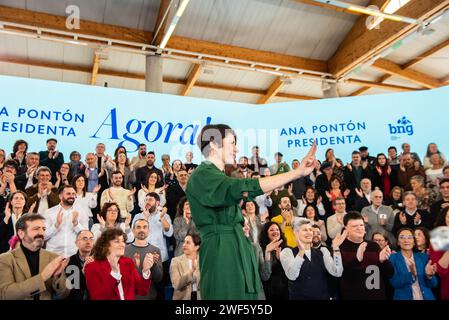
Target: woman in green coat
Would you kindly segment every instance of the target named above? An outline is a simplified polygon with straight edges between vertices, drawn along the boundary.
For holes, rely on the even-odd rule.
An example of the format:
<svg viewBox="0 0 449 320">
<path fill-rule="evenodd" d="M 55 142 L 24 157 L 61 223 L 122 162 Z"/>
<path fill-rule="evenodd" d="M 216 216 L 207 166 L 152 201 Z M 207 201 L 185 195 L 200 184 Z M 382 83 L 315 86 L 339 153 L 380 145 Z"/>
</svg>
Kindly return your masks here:
<svg viewBox="0 0 449 320">
<path fill-rule="evenodd" d="M 201 284 L 202 299 L 209 300 L 256 300 L 261 289 L 257 262 L 251 243 L 244 235 L 242 229 L 244 219 L 239 206 L 243 192 L 248 192 L 250 198 L 269 192 L 291 181 L 307 175 L 313 171 L 315 164 L 316 145 L 312 147 L 297 169 L 278 175 L 256 179 L 238 179 L 229 177 L 224 174 L 225 164 L 234 163 L 237 151 L 235 133 L 228 125 L 208 125 L 203 128 L 198 138 L 198 145 L 201 151 L 206 158 L 191 175 L 187 186 L 186 193 L 190 204 L 192 217 L 201 236 L 202 242 L 199 255 L 202 278 Z"/>
</svg>

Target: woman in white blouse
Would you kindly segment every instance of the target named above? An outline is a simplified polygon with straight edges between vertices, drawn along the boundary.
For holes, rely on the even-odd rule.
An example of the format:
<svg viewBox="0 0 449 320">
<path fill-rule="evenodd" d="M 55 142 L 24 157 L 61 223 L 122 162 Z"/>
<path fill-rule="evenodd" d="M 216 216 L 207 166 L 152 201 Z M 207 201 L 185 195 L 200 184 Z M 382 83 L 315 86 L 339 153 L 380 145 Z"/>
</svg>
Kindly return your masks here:
<svg viewBox="0 0 449 320">
<path fill-rule="evenodd" d="M 141 185 L 141 188 L 138 193 L 138 203 L 140 208 L 142 212 L 145 210 L 145 199 L 147 194 L 151 192 L 154 192 L 158 194 L 160 199 L 160 207 L 164 207 L 166 203 L 166 194 L 165 190 L 166 188 L 166 184 L 162 187 L 156 189 L 156 185 L 158 181 L 158 177 L 157 173 L 153 172 L 149 175 L 147 186 Z"/>
<path fill-rule="evenodd" d="M 131 215 L 129 213 L 124 223 L 120 221 L 120 209 L 116 202 L 110 202 L 104 204 L 101 211 L 97 216 L 99 223 L 94 224 L 91 229 L 92 234 L 93 232 L 95 242 L 105 230 L 112 229 L 120 229 L 126 234 L 127 238 L 127 243 L 132 243 L 134 240 L 134 236 L 132 230 L 130 226 L 131 219 Z"/>
<path fill-rule="evenodd" d="M 91 210 L 97 206 L 97 194 L 101 186 L 97 185 L 92 192 L 87 192 L 87 178 L 83 175 L 78 175 L 73 178 L 72 185 L 75 189 L 76 193 L 75 203 L 74 201 L 73 207 L 79 212 L 87 215 L 89 219 L 89 229 L 93 226 L 93 214 Z"/>
</svg>

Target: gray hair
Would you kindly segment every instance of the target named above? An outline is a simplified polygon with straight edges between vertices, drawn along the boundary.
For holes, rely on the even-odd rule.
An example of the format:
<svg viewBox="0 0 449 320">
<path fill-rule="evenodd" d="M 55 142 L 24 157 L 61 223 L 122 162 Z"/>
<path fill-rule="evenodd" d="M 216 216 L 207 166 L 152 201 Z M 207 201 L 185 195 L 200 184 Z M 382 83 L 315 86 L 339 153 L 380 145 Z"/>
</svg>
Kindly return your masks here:
<svg viewBox="0 0 449 320">
<path fill-rule="evenodd" d="M 415 198 L 416 199 L 417 199 L 417 195 L 412 191 L 407 191 L 405 192 L 404 192 L 403 196 L 403 200 L 405 200 L 405 197 L 409 195 L 413 195 Z"/>
<path fill-rule="evenodd" d="M 301 217 L 294 217 L 292 223 L 292 228 L 294 232 L 299 231 L 302 225 L 304 225 L 308 224 L 311 226 L 312 226 L 312 222 L 309 220 L 305 218 Z"/>
<path fill-rule="evenodd" d="M 38 167 L 37 171 L 36 169 L 35 177 L 38 177 L 40 173 L 40 172 L 45 171 L 49 172 L 51 176 L 52 174 L 51 169 L 46 166 L 41 166 L 39 167 Z"/>
<path fill-rule="evenodd" d="M 410 179 L 411 180 L 409 181 L 414 180 L 419 183 L 423 186 L 425 185 L 425 180 L 423 176 L 417 175 L 412 176 Z"/>
<path fill-rule="evenodd" d="M 372 191 L 370 196 L 371 200 L 373 200 L 375 195 L 379 193 L 383 196 L 383 194 L 381 190 L 377 189 L 376 189 Z"/>
</svg>

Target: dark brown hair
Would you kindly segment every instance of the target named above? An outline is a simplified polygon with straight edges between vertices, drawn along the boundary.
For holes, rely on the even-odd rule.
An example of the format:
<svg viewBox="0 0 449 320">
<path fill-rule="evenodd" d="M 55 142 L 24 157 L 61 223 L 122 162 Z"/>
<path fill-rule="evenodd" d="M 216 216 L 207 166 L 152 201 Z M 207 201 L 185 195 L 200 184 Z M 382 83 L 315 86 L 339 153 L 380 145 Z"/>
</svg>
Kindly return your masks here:
<svg viewBox="0 0 449 320">
<path fill-rule="evenodd" d="M 127 238 L 126 234 L 120 229 L 116 228 L 112 228 L 104 231 L 96 241 L 92 252 L 93 256 L 95 260 L 105 260 L 109 252 L 110 242 L 122 236 L 125 242 L 126 242 Z"/>
<path fill-rule="evenodd" d="M 22 190 L 17 190 L 9 195 L 8 199 L 9 205 L 9 209 L 13 210 L 12 209 L 12 204 L 11 202 L 13 198 L 16 194 L 22 194 L 25 200 L 25 204 L 23 208 L 23 212 L 21 213 L 25 213 L 27 209 L 28 197 L 25 192 L 21 191 Z"/>
<path fill-rule="evenodd" d="M 84 175 L 80 174 L 73 177 L 71 185 L 74 187 L 75 191 L 77 191 L 76 186 L 76 184 L 77 180 L 82 178 L 84 180 L 83 197 L 85 197 L 87 191 L 87 187 L 88 183 L 87 179 Z"/>
<path fill-rule="evenodd" d="M 42 215 L 38 214 L 25 214 L 21 216 L 16 223 L 16 229 L 17 231 L 20 230 L 26 231 L 28 227 L 27 222 L 30 222 L 38 220 L 45 220 L 45 219 Z"/>
<path fill-rule="evenodd" d="M 237 137 L 235 133 L 232 128 L 227 125 L 223 124 L 218 124 L 214 125 L 210 124 L 203 127 L 200 134 L 198 136 L 197 140 L 197 144 L 201 152 L 206 158 L 209 154 L 210 150 L 210 141 L 216 143 L 218 147 L 222 147 L 222 141 L 228 134 L 232 134 L 235 138 L 237 143 Z"/>
<path fill-rule="evenodd" d="M 115 224 L 119 223 L 121 218 L 120 212 L 120 208 L 118 204 L 115 202 L 109 202 L 104 204 L 99 214 L 106 222 L 106 217 L 107 211 L 110 207 L 115 206 L 118 210 L 117 218 L 116 219 Z"/>
</svg>

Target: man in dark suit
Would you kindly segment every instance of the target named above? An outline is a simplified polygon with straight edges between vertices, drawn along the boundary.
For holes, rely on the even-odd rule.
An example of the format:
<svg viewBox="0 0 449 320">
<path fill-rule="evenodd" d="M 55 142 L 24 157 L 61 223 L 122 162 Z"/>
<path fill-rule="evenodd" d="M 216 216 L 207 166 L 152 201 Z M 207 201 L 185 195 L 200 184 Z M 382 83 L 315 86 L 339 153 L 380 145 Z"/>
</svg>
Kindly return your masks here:
<svg viewBox="0 0 449 320">
<path fill-rule="evenodd" d="M 67 300 L 89 300 L 89 296 L 87 288 L 86 281 L 84 274 L 84 265 L 94 260 L 91 256 L 92 251 L 94 242 L 94 236 L 92 232 L 88 230 L 82 230 L 77 236 L 76 242 L 75 242 L 78 249 L 77 253 L 73 255 L 69 258 L 69 263 L 65 270 L 65 273 L 71 285 L 71 290 Z"/>
<path fill-rule="evenodd" d="M 10 252 L 0 255 L 0 300 L 51 300 L 56 295 L 59 299 L 63 299 L 69 294 L 69 290 L 66 285 L 66 278 L 63 271 L 69 261 L 58 255 L 41 248 L 44 246 L 45 218 L 38 214 L 34 215 L 24 215 L 17 221 L 16 226 L 17 234 L 20 240 L 20 247 Z"/>
<path fill-rule="evenodd" d="M 188 174 L 186 170 L 182 169 L 178 172 L 177 178 L 179 183 L 171 185 L 167 188 L 167 197 L 166 195 L 167 202 L 166 206 L 171 219 L 173 222 L 176 215 L 177 207 L 179 202 L 182 197 L 186 196 L 185 191 L 187 187 L 188 178 Z"/>
<path fill-rule="evenodd" d="M 39 151 L 40 162 L 39 166 L 44 166 L 48 167 L 51 171 L 52 175 L 52 181 L 53 185 L 56 181 L 56 173 L 64 162 L 64 158 L 63 154 L 56 149 L 57 144 L 57 140 L 53 138 L 49 138 L 46 142 L 47 146 L 47 151 Z"/>
<path fill-rule="evenodd" d="M 361 156 L 362 162 L 367 162 L 369 168 L 371 169 L 373 168 L 375 164 L 376 158 L 369 155 L 368 147 L 364 146 L 363 146 L 359 148 L 359 151 Z"/>
<path fill-rule="evenodd" d="M 36 152 L 31 152 L 27 154 L 26 165 L 19 170 L 17 174 L 17 181 L 16 185 L 18 189 L 23 191 L 37 182 L 37 177 L 36 179 L 35 174 L 39 166 L 39 154 Z"/>
</svg>

